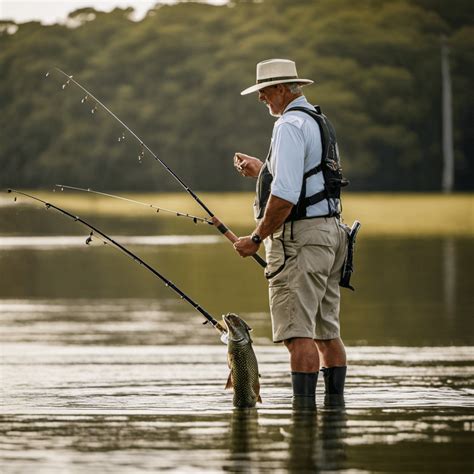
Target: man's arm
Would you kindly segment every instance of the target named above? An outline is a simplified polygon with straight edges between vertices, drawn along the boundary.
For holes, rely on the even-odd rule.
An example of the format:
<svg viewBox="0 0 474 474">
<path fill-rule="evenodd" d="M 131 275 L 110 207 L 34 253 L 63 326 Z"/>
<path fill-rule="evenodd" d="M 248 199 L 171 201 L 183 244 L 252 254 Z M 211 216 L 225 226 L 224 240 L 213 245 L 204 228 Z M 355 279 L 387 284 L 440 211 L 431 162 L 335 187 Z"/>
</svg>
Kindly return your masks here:
<svg viewBox="0 0 474 474">
<path fill-rule="evenodd" d="M 258 235 L 262 240 L 270 235 L 278 229 L 283 224 L 290 213 L 294 205 L 290 202 L 270 194 L 263 218 L 253 233 Z M 241 237 L 234 243 L 234 247 L 239 254 L 243 257 L 254 255 L 258 251 L 259 245 L 254 242 L 251 238 L 251 236 L 244 236 L 246 237 Z"/>
<path fill-rule="evenodd" d="M 273 178 L 271 190 L 276 193 L 270 195 L 263 218 L 254 233 L 263 239 L 275 232 L 285 221 L 294 206 L 292 200 L 296 204 L 301 191 L 304 168 L 304 159 L 305 153 L 303 136 L 298 121 L 291 120 L 291 123 L 283 122 L 276 126 L 272 143 L 274 157 L 272 174 Z M 253 241 L 250 236 L 244 236 L 234 243 L 234 248 L 243 257 L 254 255 L 260 246 Z"/>
<path fill-rule="evenodd" d="M 253 233 L 260 236 L 263 240 L 277 230 L 285 221 L 289 215 L 294 205 L 288 201 L 273 195 L 270 195 L 269 201 L 268 201 L 263 218 Z"/>
</svg>

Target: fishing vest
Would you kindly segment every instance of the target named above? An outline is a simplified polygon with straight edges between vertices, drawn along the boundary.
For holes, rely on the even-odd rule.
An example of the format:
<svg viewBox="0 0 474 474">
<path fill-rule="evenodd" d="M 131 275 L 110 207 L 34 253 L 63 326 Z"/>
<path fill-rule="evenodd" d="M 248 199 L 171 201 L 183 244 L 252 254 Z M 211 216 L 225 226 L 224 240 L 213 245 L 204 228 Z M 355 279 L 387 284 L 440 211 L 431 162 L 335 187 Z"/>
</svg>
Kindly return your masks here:
<svg viewBox="0 0 474 474">
<path fill-rule="evenodd" d="M 328 212 L 322 216 L 313 217 L 328 217 L 339 216 L 341 212 L 341 188 L 350 183 L 343 177 L 334 128 L 328 119 L 321 111 L 320 106 L 315 106 L 315 111 L 302 107 L 295 107 L 288 109 L 285 113 L 291 111 L 301 111 L 312 117 L 318 125 L 321 133 L 322 155 L 320 164 L 304 173 L 301 192 L 297 203 L 293 208 L 286 221 L 293 221 L 312 217 L 307 217 L 307 208 L 324 200 L 328 201 Z M 262 219 L 271 191 L 271 185 L 273 178 L 268 166 L 272 151 L 270 147 L 268 155 L 260 171 L 257 180 L 255 207 L 255 219 Z M 318 173 L 323 173 L 324 185 L 323 189 L 306 198 L 306 179 Z"/>
</svg>

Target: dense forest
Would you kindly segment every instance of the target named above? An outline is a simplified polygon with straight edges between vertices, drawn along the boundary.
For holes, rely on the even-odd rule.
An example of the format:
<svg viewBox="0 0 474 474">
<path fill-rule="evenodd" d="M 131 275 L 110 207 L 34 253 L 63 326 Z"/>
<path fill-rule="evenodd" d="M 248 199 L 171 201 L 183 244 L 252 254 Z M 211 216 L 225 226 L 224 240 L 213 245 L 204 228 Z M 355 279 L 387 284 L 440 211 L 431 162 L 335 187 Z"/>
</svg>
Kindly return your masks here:
<svg viewBox="0 0 474 474">
<path fill-rule="evenodd" d="M 147 156 L 139 163 L 140 145 L 127 134 L 121 141 L 122 127 L 100 110 L 91 115 L 91 103 L 80 103 L 85 94 L 72 84 L 62 89 L 63 78 L 51 68 L 57 65 L 89 89 L 149 145 L 151 149 L 196 190 L 250 190 L 255 184 L 236 175 L 231 164 L 234 151 L 265 157 L 274 120 L 254 95 L 242 97 L 240 91 L 255 82 L 255 64 L 260 60 L 279 57 L 295 59 L 300 77 L 313 79 L 316 83 L 304 89 L 309 100 L 320 105 L 336 126 L 344 170 L 354 190 L 440 190 L 442 168 L 440 43 L 444 35 L 449 46 L 452 79 L 456 190 L 474 189 L 473 81 L 474 61 L 474 2 L 470 0 L 330 0 L 234 0 L 220 7 L 191 1 L 170 5 L 157 4 L 141 21 L 131 21 L 132 9 L 116 9 L 107 14 L 90 8 L 73 11 L 65 23 L 45 26 L 37 22 L 18 24 L 8 21 L 0 22 L 0 180 L 2 186 L 49 187 L 56 183 L 112 190 L 177 190 L 177 185 L 156 161 Z"/>
</svg>

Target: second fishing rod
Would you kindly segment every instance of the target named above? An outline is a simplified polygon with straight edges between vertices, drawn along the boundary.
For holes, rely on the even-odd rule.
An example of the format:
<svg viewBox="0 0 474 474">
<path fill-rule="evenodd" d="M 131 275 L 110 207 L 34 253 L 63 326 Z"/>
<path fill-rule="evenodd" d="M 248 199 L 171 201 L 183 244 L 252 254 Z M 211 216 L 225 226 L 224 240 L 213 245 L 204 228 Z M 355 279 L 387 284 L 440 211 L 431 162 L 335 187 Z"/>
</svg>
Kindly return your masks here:
<svg viewBox="0 0 474 474">
<path fill-rule="evenodd" d="M 64 90 L 71 82 L 85 93 L 85 95 L 80 102 L 84 103 L 93 103 L 91 113 L 94 113 L 99 107 L 104 110 L 107 114 L 115 120 L 138 142 L 141 148 L 139 155 L 140 161 L 144 156 L 146 151 L 167 170 L 186 192 L 192 196 L 192 197 L 209 216 L 212 223 L 222 235 L 224 235 L 231 243 L 235 243 L 239 238 L 219 219 L 215 215 L 203 202 L 196 194 L 163 160 L 159 158 L 141 138 L 133 131 L 116 115 L 94 95 L 77 81 L 73 77 L 57 67 L 53 69 L 66 78 L 66 82 L 61 86 Z M 261 267 L 266 268 L 266 261 L 257 254 L 251 256 Z M 125 132 L 124 131 L 118 141 L 125 139 Z M 49 71 L 45 76 L 49 76 Z"/>
<path fill-rule="evenodd" d="M 48 209 L 53 209 L 80 224 L 86 227 L 91 231 L 85 242 L 88 246 L 93 240 L 93 238 L 98 236 L 103 243 L 109 243 L 113 247 L 129 257 L 136 263 L 145 268 L 161 280 L 165 285 L 176 293 L 184 300 L 188 303 L 206 319 L 205 324 L 209 323 L 220 333 L 222 342 L 227 344 L 228 338 L 227 330 L 207 311 L 186 294 L 171 281 L 137 255 L 95 226 L 78 216 L 58 206 L 25 192 L 14 189 L 7 189 L 7 193 L 12 193 L 19 196 L 22 196 L 43 204 Z M 14 200 L 17 201 L 17 197 L 15 196 Z"/>
</svg>

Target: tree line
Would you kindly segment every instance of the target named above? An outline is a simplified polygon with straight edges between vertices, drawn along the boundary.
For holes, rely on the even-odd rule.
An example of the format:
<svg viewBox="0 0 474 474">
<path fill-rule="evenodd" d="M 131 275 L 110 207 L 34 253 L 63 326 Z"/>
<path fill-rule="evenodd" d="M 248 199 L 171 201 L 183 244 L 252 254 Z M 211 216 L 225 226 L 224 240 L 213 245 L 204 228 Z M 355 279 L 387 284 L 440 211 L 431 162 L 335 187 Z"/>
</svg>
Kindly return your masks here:
<svg viewBox="0 0 474 474">
<path fill-rule="evenodd" d="M 124 130 L 99 110 L 92 115 L 90 102 L 81 103 L 84 94 L 71 83 L 62 90 L 63 78 L 50 69 L 57 65 L 88 88 L 147 143 L 149 147 L 195 190 L 251 190 L 255 184 L 236 175 L 231 164 L 235 150 L 265 158 L 274 121 L 255 96 L 240 97 L 240 91 L 255 82 L 255 64 L 264 58 L 294 58 L 300 76 L 313 79 L 316 83 L 303 89 L 308 99 L 322 108 L 336 127 L 344 168 L 353 190 L 440 190 L 442 165 L 440 41 L 443 34 L 448 38 L 452 79 L 455 159 L 455 186 L 458 191 L 474 189 L 473 137 L 474 3 L 470 0 L 359 0 L 269 0 L 253 1 L 235 0 L 220 6 L 201 3 L 156 4 L 141 21 L 131 21 L 132 9 L 116 9 L 108 13 L 85 7 L 70 14 L 65 24 L 43 25 L 38 22 L 19 23 L 0 21 L 0 180 L 2 186 L 45 187 L 58 183 L 112 190 L 162 191 L 177 190 L 176 184 L 153 159 L 139 160 L 140 146 L 125 134 L 125 140 L 118 140 Z"/>
</svg>

